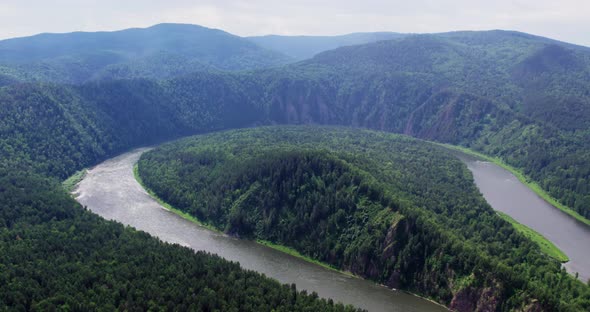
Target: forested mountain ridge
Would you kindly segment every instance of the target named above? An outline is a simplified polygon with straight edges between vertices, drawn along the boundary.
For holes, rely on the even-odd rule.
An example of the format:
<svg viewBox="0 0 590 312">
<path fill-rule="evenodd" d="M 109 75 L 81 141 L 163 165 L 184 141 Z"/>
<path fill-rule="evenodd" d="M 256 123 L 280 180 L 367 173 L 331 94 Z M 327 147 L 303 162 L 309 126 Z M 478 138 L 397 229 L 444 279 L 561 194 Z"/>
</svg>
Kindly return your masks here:
<svg viewBox="0 0 590 312">
<path fill-rule="evenodd" d="M 99 127 L 113 137 L 123 135 L 129 137 L 119 147 L 146 142 L 143 132 L 149 127 L 148 133 L 162 138 L 227 127 L 282 123 L 312 123 L 356 126 L 407 134 L 422 138 L 466 146 L 492 156 L 497 156 L 521 170 L 561 202 L 586 217 L 590 217 L 590 195 L 588 158 L 590 154 L 590 49 L 514 32 L 490 31 L 407 36 L 399 39 L 341 48 L 319 54 L 313 59 L 279 68 L 238 73 L 204 71 L 164 81 L 154 82 L 136 80 L 98 83 L 94 82 L 79 86 L 54 86 L 72 90 L 87 112 L 99 111 L 88 122 L 101 121 L 105 116 L 114 119 Z M 105 139 L 107 150 L 117 150 L 116 139 Z M 126 125 L 121 115 L 145 127 L 133 130 L 133 123 Z M 5 88 L 0 93 L 22 88 L 45 88 L 37 86 L 14 86 Z M 7 99 L 3 105 L 22 105 Z M 26 127 L 16 127 L 21 131 L 28 131 Z"/>
<path fill-rule="evenodd" d="M 514 32 L 491 31 L 408 36 L 400 39 L 342 48 L 322 53 L 310 60 L 265 72 L 270 90 L 265 91 L 264 106 L 273 122 L 296 123 L 316 123 L 350 125 L 408 134 L 422 138 L 467 146 L 490 155 L 500 157 L 510 164 L 522 170 L 552 195 L 587 218 L 590 217 L 590 189 L 587 182 L 590 174 L 587 160 L 590 153 L 590 49 Z"/>
<path fill-rule="evenodd" d="M 453 156 L 436 146 L 403 136 L 342 128 L 308 127 L 261 127 L 252 129 L 233 130 L 188 138 L 161 146 L 143 155 L 139 161 L 138 172 L 145 185 L 168 203 L 228 233 L 242 237 L 254 238 L 292 247 L 303 254 L 394 288 L 406 289 L 429 297 L 458 311 L 559 310 L 585 310 L 590 303 L 590 288 L 563 272 L 558 262 L 540 253 L 538 247 L 518 234 L 510 225 L 499 218 L 479 193 L 468 170 Z M 559 284 L 553 279 L 559 275 Z"/>
<path fill-rule="evenodd" d="M 80 32 L 61 34 L 41 34 L 30 37 L 10 39 L 0 41 L 0 75 L 8 77 L 0 81 L 6 80 L 78 83 L 98 79 L 142 78 L 164 79 L 205 70 L 241 70 L 261 68 L 285 64 L 291 59 L 277 52 L 262 48 L 247 40 L 220 30 L 185 24 L 159 24 L 145 29 L 138 28 L 109 32 Z"/>
<path fill-rule="evenodd" d="M 210 73 L 196 73 L 187 78 L 160 82 L 145 80 L 127 80 L 95 82 L 79 86 L 69 86 L 50 84 L 20 84 L 0 88 L 0 154 L 2 158 L 0 167 L 32 169 L 39 173 L 64 179 L 79 169 L 134 146 L 150 144 L 198 132 L 211 131 L 233 127 L 241 127 L 253 124 L 260 115 L 258 109 L 248 100 L 244 90 L 249 84 L 229 75 Z"/>
</svg>

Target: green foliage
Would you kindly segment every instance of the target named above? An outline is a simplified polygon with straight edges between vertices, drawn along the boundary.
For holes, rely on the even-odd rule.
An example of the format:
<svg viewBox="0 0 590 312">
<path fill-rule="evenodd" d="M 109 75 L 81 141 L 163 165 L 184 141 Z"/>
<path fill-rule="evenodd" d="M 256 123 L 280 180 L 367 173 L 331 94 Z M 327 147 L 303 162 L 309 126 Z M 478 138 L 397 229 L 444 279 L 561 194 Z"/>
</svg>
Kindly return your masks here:
<svg viewBox="0 0 590 312">
<path fill-rule="evenodd" d="M 263 124 L 290 123 L 335 124 L 384 130 L 468 147 L 512 165 L 560 202 L 586 218 L 590 218 L 590 93 L 590 54 L 587 49 L 515 32 L 463 32 L 409 37 L 328 51 L 308 61 L 276 69 L 234 73 L 216 71 L 259 68 L 282 63 L 282 58 L 225 33 L 191 26 L 163 25 L 148 29 L 99 34 L 46 35 L 0 42 L 3 49 L 0 73 L 0 113 L 0 170 L 38 173 L 63 179 L 83 168 L 129 148 L 195 133 Z M 328 183 L 337 192 L 324 198 L 349 208 L 344 227 L 338 210 L 324 212 L 335 219 L 305 233 L 291 234 L 268 230 L 280 213 L 268 216 L 263 200 L 276 201 L 272 194 L 263 193 L 274 180 L 251 163 L 228 159 L 219 164 L 221 169 L 230 164 L 245 170 L 231 177 L 235 193 L 223 193 L 224 187 L 210 194 L 217 211 L 204 210 L 196 199 L 194 214 L 231 233 L 254 237 L 263 236 L 295 248 L 301 253 L 385 283 L 400 285 L 447 303 L 457 290 L 489 286 L 507 300 L 501 308 L 519 307 L 529 298 L 539 298 L 541 306 L 559 309 L 588 309 L 586 290 L 560 270 L 558 264 L 540 254 L 538 248 L 493 213 L 477 193 L 465 169 L 438 150 L 426 148 L 411 140 L 396 138 L 391 146 L 371 136 L 331 140 L 332 132 L 326 131 L 319 142 L 317 134 L 301 134 L 293 155 L 275 142 L 268 167 L 294 170 L 290 183 L 278 194 L 291 195 L 293 185 L 311 187 L 302 202 L 286 202 L 310 209 L 301 215 L 295 213 L 287 218 L 292 229 L 308 230 L 313 208 L 307 205 L 323 195 L 321 185 Z M 60 205 L 45 207 L 41 203 L 55 199 L 49 190 L 33 207 L 20 227 L 70 216 Z M 310 183 L 307 176 L 294 174 L 316 163 L 322 164 L 320 177 Z M 397 245 L 380 244 L 387 224 L 396 229 Z M 49 237 L 67 235 L 66 227 L 38 234 L 39 242 Z M 6 209 L 2 222 L 11 225 L 18 216 L 14 210 Z M 28 200 L 11 192 L 15 199 L 2 207 L 18 207 Z M 252 201 L 260 201 L 259 215 L 244 213 Z M 330 230 L 329 224 L 338 225 L 323 245 L 318 233 Z M 336 171 L 354 179 L 347 184 L 329 175 Z M 110 79 L 135 77 L 170 78 L 164 81 Z M 191 192 L 181 188 L 165 196 L 183 198 Z M 385 250 L 397 252 L 395 262 L 379 255 Z M 31 249 L 15 250 L 11 256 L 30 255 Z M 350 139 L 346 152 L 334 146 Z M 222 148 L 209 159 L 228 156 Z M 95 81 L 75 86 L 54 83 Z M 249 141 L 253 147 L 260 148 L 266 141 Z M 23 81 L 48 81 L 53 83 L 17 84 Z M 161 180 L 177 184 L 175 174 Z M 263 181 L 245 186 L 244 178 Z M 179 202 L 177 207 L 192 207 L 191 202 Z M 365 182 L 370 193 L 358 193 Z M 53 245 L 66 246 L 71 242 L 61 241 Z M 310 151 L 298 154 L 305 145 Z M 320 142 L 327 150 L 316 149 Z M 368 194 L 379 194 L 377 201 Z M 349 245 L 334 243 L 341 239 Z"/>
<path fill-rule="evenodd" d="M 143 155 L 139 162 L 138 173 L 145 185 L 166 202 L 232 235 L 266 241 L 292 248 L 303 255 L 392 287 L 410 290 L 448 305 L 461 292 L 491 287 L 500 310 L 517 309 L 537 300 L 549 310 L 588 309 L 590 302 L 590 289 L 560 269 L 559 263 L 543 254 L 537 245 L 515 230 L 511 224 L 499 218 L 478 192 L 469 172 L 461 162 L 439 147 L 405 137 L 376 132 L 338 128 L 270 127 L 217 133 L 185 139 L 159 147 Z"/>
<path fill-rule="evenodd" d="M 176 245 L 166 244 L 146 234 L 114 222 L 106 221 L 80 207 L 57 183 L 33 174 L 2 170 L 0 176 L 0 291 L 0 309 L 8 311 L 37 310 L 127 310 L 136 311 L 159 310 L 239 311 L 354 311 L 353 307 L 336 304 L 318 298 L 317 294 L 297 291 L 293 285 L 282 285 L 258 273 L 241 269 L 239 265 L 203 252 L 198 252 Z"/>
<path fill-rule="evenodd" d="M 137 28 L 111 32 L 52 34 L 46 34 L 0 41 L 0 74 L 7 72 L 14 80 L 32 82 L 37 81 L 46 82 L 79 83 L 99 79 L 114 79 L 147 78 L 159 79 L 176 77 L 199 71 L 218 70 L 235 71 L 269 67 L 284 64 L 291 59 L 278 52 L 267 50 L 247 40 L 222 31 L 194 25 L 170 24 L 161 24 L 143 29 Z M 0 78 L 0 86 L 4 79 Z M 15 82 L 10 79 L 6 83 Z"/>
<path fill-rule="evenodd" d="M 63 180 L 62 185 L 67 192 L 70 193 L 74 191 L 78 183 L 80 183 L 86 175 L 87 171 L 88 170 L 84 169 L 79 171 L 78 171 L 64 181 Z"/>
<path fill-rule="evenodd" d="M 500 217 L 513 225 L 515 229 L 524 235 L 531 240 L 537 243 L 540 247 L 542 252 L 563 263 L 568 262 L 569 258 L 558 248 L 550 241 L 540 234 L 532 229 L 518 222 L 506 214 L 501 212 L 497 212 Z"/>
<path fill-rule="evenodd" d="M 408 36 L 398 39 L 342 48 L 322 53 L 312 59 L 279 69 L 262 72 L 265 89 L 262 103 L 272 121 L 286 123 L 310 123 L 350 125 L 407 134 L 421 138 L 468 147 L 488 155 L 499 158 L 522 171 L 561 204 L 577 212 L 586 219 L 590 218 L 589 158 L 590 152 L 590 53 L 589 49 L 515 32 L 491 31 Z"/>
<path fill-rule="evenodd" d="M 241 100 L 236 78 L 227 75 L 202 73 L 193 75 L 186 79 L 158 83 L 144 80 L 110 81 L 77 86 L 35 85 L 24 84 L 0 88 L 0 167 L 34 168 L 37 172 L 64 179 L 78 170 L 114 154 L 139 145 L 145 145 L 191 133 L 248 125 L 255 119 L 258 111 L 251 103 Z"/>
<path fill-rule="evenodd" d="M 110 44 L 112 37 L 122 36 L 128 44 L 110 61 L 96 61 L 92 53 L 83 64 L 108 65 L 94 77 L 102 79 L 145 77 L 171 79 L 163 82 L 125 81 L 93 83 L 78 87 L 36 85 L 18 86 L 0 91 L 1 104 L 8 106 L 6 118 L 18 117 L 0 128 L 10 134 L 14 126 L 22 137 L 18 142 L 3 143 L 17 149 L 1 148 L 12 160 L 38 154 L 29 143 L 40 143 L 43 133 L 51 133 L 48 143 L 56 150 L 52 155 L 79 155 L 74 159 L 68 159 L 65 168 L 55 162 L 43 170 L 65 177 L 80 168 L 128 147 L 197 132 L 250 125 L 282 123 L 312 123 L 357 126 L 406 134 L 426 139 L 467 147 L 502 160 L 523 172 L 561 204 L 575 211 L 586 219 L 590 218 L 590 157 L 590 94 L 587 87 L 590 80 L 590 53 L 588 49 L 516 32 L 490 31 L 403 36 L 398 39 L 340 48 L 322 53 L 312 59 L 280 68 L 236 73 L 217 72 L 209 66 L 214 60 L 250 64 L 240 57 L 251 42 L 220 32 L 188 25 L 162 25 L 147 29 L 102 34 L 50 35 L 1 42 L 12 47 L 29 47 L 33 54 L 22 53 L 8 57 L 34 60 L 61 55 L 64 49 L 92 49 L 81 44 L 96 36 Z M 16 80 L 33 81 L 61 81 L 61 69 L 47 79 L 35 78 L 37 70 L 0 66 L 0 86 Z M 33 138 L 19 132 L 27 131 L 38 122 L 37 117 L 54 118 L 60 121 L 58 130 L 52 125 Z M 138 56 L 145 44 L 156 52 L 145 56 Z M 197 45 L 216 38 L 222 38 L 219 45 Z M 178 49 L 167 50 L 167 40 L 176 40 Z M 38 110 L 50 112 L 53 116 L 37 116 Z M 71 152 L 58 151 L 69 144 Z M 39 159 L 31 159 L 31 165 L 36 166 Z M 66 116 L 55 116 L 61 109 Z M 149 38 L 138 39 L 141 33 Z M 26 153 L 18 154 L 22 146 Z M 37 49 L 48 44 L 48 49 Z"/>
</svg>

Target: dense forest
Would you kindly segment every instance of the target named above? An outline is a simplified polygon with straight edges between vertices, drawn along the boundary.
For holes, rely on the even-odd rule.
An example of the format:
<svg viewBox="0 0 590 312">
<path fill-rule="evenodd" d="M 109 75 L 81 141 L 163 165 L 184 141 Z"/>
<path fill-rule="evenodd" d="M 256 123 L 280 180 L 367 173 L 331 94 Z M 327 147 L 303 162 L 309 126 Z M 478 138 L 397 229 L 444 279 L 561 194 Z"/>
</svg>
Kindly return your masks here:
<svg viewBox="0 0 590 312">
<path fill-rule="evenodd" d="M 303 123 L 357 126 L 405 134 L 436 141 L 465 146 L 501 159 L 520 170 L 563 204 L 590 219 L 590 161 L 590 49 L 517 32 L 489 31 L 403 36 L 390 40 L 341 48 L 321 53 L 314 58 L 282 67 L 250 71 L 230 72 L 207 68 L 191 68 L 185 60 L 170 56 L 168 51 L 158 49 L 157 41 L 149 47 L 154 54 L 117 65 L 125 67 L 125 78 L 169 78 L 162 81 L 136 80 L 112 81 L 107 74 L 102 82 L 92 81 L 81 85 L 13 84 L 21 80 L 14 73 L 36 74 L 38 70 L 13 69 L 1 72 L 0 80 L 10 85 L 0 90 L 3 106 L 20 111 L 30 109 L 30 103 L 48 107 L 50 113 L 62 111 L 66 119 L 61 130 L 33 135 L 59 137 L 73 127 L 76 132 L 93 129 L 89 140 L 104 140 L 79 148 L 82 159 L 95 159 L 132 145 L 209 130 L 248 125 L 287 123 Z M 165 34 L 182 42 L 187 31 L 200 33 L 195 38 L 223 37 L 227 45 L 223 51 L 245 51 L 239 44 L 254 44 L 218 31 L 179 25 L 161 25 L 146 29 L 111 33 L 101 34 L 105 42 L 118 42 L 139 32 Z M 18 116 L 17 122 L 9 121 L 15 114 L 7 114 L 0 121 L 5 132 L 28 132 L 30 128 L 19 125 L 37 122 L 37 110 L 25 117 Z M 46 57 L 60 55 L 54 48 L 60 41 L 50 36 L 43 41 L 36 37 L 17 39 L 18 46 L 48 47 Z M 3 153 L 18 153 L 21 144 L 29 148 L 26 142 L 4 144 L 14 148 L 2 148 Z M 179 71 L 160 68 L 161 62 L 150 59 L 157 58 L 186 69 Z M 202 52 L 178 47 L 188 55 L 217 55 L 215 51 Z M 18 97 L 19 93 L 35 94 L 35 99 Z M 70 43 L 83 34 L 63 38 Z M 297 38 L 312 45 L 315 38 Z M 51 83 L 62 81 L 48 77 L 45 81 Z M 144 70 L 163 75 L 144 75 Z M 17 43 L 0 42 L 11 47 Z M 56 92 L 67 96 L 53 96 Z M 50 149 L 61 149 L 61 144 Z"/>
<path fill-rule="evenodd" d="M 433 35 L 410 36 L 399 39 L 337 49 L 322 53 L 312 59 L 280 69 L 265 71 L 267 88 L 263 103 L 271 121 L 285 123 L 311 123 L 349 125 L 402 133 L 431 140 L 465 146 L 492 156 L 498 156 L 511 165 L 518 168 L 553 196 L 585 217 L 590 218 L 589 158 L 590 144 L 590 49 L 574 46 L 520 33 L 500 31 L 484 32 L 462 32 Z"/>
<path fill-rule="evenodd" d="M 50 34 L 0 41 L 0 159 L 1 183 L 0 264 L 2 279 L 1 304 L 27 309 L 50 309 L 50 305 L 77 307 L 147 309 L 150 303 L 160 306 L 209 302 L 204 298 L 239 276 L 251 275 L 217 258 L 166 245 L 120 225 L 101 220 L 68 199 L 55 181 L 134 146 L 154 144 L 183 136 L 226 129 L 277 124 L 323 124 L 370 128 L 464 146 L 502 159 L 523 172 L 561 202 L 590 219 L 590 49 L 517 32 L 494 31 L 395 36 L 390 40 L 339 48 L 287 66 L 292 58 L 256 45 L 253 40 L 198 26 L 164 24 L 145 29 L 97 33 Z M 588 288 L 559 269 L 559 264 L 539 253 L 539 249 L 496 216 L 477 193 L 466 169 L 433 147 L 401 137 L 339 129 L 340 135 L 324 129 L 320 134 L 290 133 L 284 146 L 276 140 L 270 149 L 255 141 L 239 155 L 252 155 L 241 162 L 227 154 L 233 142 L 219 133 L 228 143 L 216 149 L 187 151 L 182 167 L 156 155 L 173 155 L 192 144 L 186 140 L 151 154 L 152 186 L 180 207 L 234 235 L 265 239 L 291 246 L 309 256 L 383 283 L 415 291 L 451 306 L 481 298 L 497 298 L 497 309 L 536 308 L 563 310 L 588 310 Z M 306 299 L 259 276 L 261 288 L 248 288 L 251 293 L 265 294 L 267 286 L 280 293 L 252 297 L 252 311 L 281 301 L 281 309 L 323 309 L 313 294 Z M 216 204 L 214 211 L 191 199 L 195 189 L 166 193 L 167 187 L 152 179 L 181 168 L 191 168 L 203 158 L 199 168 L 231 168 L 236 174 L 213 172 L 208 177 L 170 174 L 162 181 L 194 183 Z M 218 274 L 208 286 L 176 275 L 175 260 L 197 276 L 207 276 L 209 268 Z M 162 289 L 153 285 L 179 278 L 200 300 L 178 297 L 178 289 Z M 121 277 L 99 271 L 109 266 L 128 271 L 141 287 L 133 290 Z M 309 54 L 324 50 L 315 37 L 295 39 Z M 220 298 L 214 308 L 234 307 L 233 294 Z M 143 265 L 166 266 L 166 276 L 156 276 Z M 126 253 L 124 245 L 151 252 L 149 257 Z M 218 190 L 199 184 L 204 181 L 232 184 Z M 290 200 L 296 187 L 306 194 L 300 202 Z M 264 193 L 281 178 L 286 179 L 282 189 Z M 255 204 L 266 209 L 250 216 L 245 209 Z M 296 136 L 326 146 L 319 150 L 312 143 L 294 142 Z M 286 209 L 277 211 L 264 202 L 284 203 Z M 323 211 L 314 202 L 343 209 Z M 354 39 L 372 41 L 382 38 L 377 34 Z M 200 272 L 190 263 L 211 263 Z M 302 171 L 316 172 L 313 182 Z M 276 225 L 281 216 L 290 223 Z M 264 134 L 267 140 L 281 132 Z M 228 210 L 227 201 L 238 205 Z M 296 206 L 303 214 L 292 213 Z"/>
<path fill-rule="evenodd" d="M 170 78 L 199 71 L 211 71 L 224 70 L 231 71 L 264 68 L 288 63 L 292 59 L 280 53 L 263 48 L 245 39 L 223 31 L 194 25 L 180 24 L 159 24 L 145 29 L 137 28 L 111 32 L 51 34 L 41 34 L 31 37 L 10 39 L 0 41 L 0 78 L 0 85 L 16 81 L 43 82 L 78 83 L 94 80 L 141 78 Z"/>
<path fill-rule="evenodd" d="M 318 298 L 317 294 L 298 291 L 295 285 L 283 285 L 258 273 L 241 269 L 239 265 L 203 252 L 197 252 L 181 246 L 166 244 L 144 233 L 111 221 L 106 221 L 82 208 L 56 181 L 25 172 L 2 170 L 0 176 L 0 283 L 0 309 L 4 311 L 111 311 L 115 310 L 144 311 L 148 310 L 236 311 L 354 311 L 354 308 Z"/>
<path fill-rule="evenodd" d="M 291 247 L 305 255 L 391 287 L 411 290 L 462 311 L 532 309 L 573 311 L 590 309 L 590 289 L 561 269 L 558 262 L 541 253 L 538 246 L 522 236 L 509 224 L 496 215 L 475 187 L 471 175 L 461 162 L 440 147 L 397 135 L 340 128 L 294 127 L 261 127 L 253 129 L 229 131 L 194 137 L 163 145 L 143 155 L 139 162 L 138 173 L 145 185 L 166 202 L 232 235 L 264 240 Z"/>
</svg>

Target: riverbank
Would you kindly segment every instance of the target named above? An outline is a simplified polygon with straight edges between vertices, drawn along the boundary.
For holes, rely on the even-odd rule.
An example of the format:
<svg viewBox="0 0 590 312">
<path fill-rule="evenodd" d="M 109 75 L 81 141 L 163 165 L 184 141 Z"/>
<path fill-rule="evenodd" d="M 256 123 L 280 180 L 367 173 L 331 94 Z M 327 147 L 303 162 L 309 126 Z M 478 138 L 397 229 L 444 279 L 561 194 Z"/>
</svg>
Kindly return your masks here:
<svg viewBox="0 0 590 312">
<path fill-rule="evenodd" d="M 161 199 L 151 190 L 144 184 L 138 172 L 138 164 L 136 163 L 133 167 L 133 173 L 136 180 L 147 193 L 162 206 L 168 210 L 187 220 L 217 233 L 224 233 L 212 225 L 205 223 L 197 218 L 187 213 L 172 206 Z M 330 265 L 306 256 L 294 249 L 286 246 L 273 243 L 269 241 L 255 239 L 256 243 L 260 244 L 273 249 L 303 260 L 307 262 L 315 264 L 327 269 L 352 277 L 359 278 L 363 278 L 350 272 L 340 270 Z"/>
<path fill-rule="evenodd" d="M 148 195 L 164 208 L 191 222 L 215 232 L 224 234 L 223 232 L 211 225 L 203 222 L 197 218 L 172 206 L 164 201 L 160 198 L 144 184 L 138 172 L 138 163 L 135 163 L 133 167 L 133 174 L 135 179 Z M 340 270 L 328 264 L 303 255 L 296 250 L 292 248 L 267 241 L 261 240 L 255 240 L 256 243 L 292 256 L 306 262 L 314 264 L 326 269 L 351 277 L 365 280 L 364 278 L 347 271 Z M 394 291 L 399 291 L 424 300 L 448 310 L 448 307 L 430 298 L 424 297 L 414 293 L 403 290 L 393 290 L 386 286 L 376 283 L 374 284 Z M 373 281 L 368 281 L 373 283 Z"/>
<path fill-rule="evenodd" d="M 78 184 L 83 180 L 86 175 L 88 171 L 86 168 L 81 170 L 80 170 L 75 173 L 62 182 L 62 185 L 64 188 L 68 193 L 72 193 Z"/>
<path fill-rule="evenodd" d="M 193 216 L 172 206 L 160 198 L 150 189 L 144 184 L 138 172 L 138 164 L 136 163 L 133 167 L 133 174 L 135 179 L 140 185 L 148 194 L 151 197 L 163 207 L 168 210 L 187 220 L 207 229 L 219 233 L 223 233 L 220 231 L 212 225 L 205 223 Z"/>
<path fill-rule="evenodd" d="M 256 240 L 257 243 L 276 250 L 290 255 L 303 260 L 307 262 L 313 263 L 327 269 L 332 270 L 337 272 L 351 277 L 365 280 L 365 278 L 354 274 L 348 271 L 343 271 L 336 268 L 330 265 L 306 256 L 301 254 L 296 250 L 292 248 L 281 245 L 275 244 L 271 242 L 262 240 Z M 414 293 L 403 290 L 392 289 L 394 290 L 403 292 L 416 297 L 430 302 L 446 309 L 448 309 L 446 306 L 432 299 L 424 297 Z M 390 288 L 382 284 L 377 284 L 388 289 Z"/>
<path fill-rule="evenodd" d="M 276 250 L 290 255 L 308 262 L 313 263 L 327 269 L 332 270 L 345 275 L 358 278 L 363 278 L 350 272 L 340 270 L 328 264 L 314 259 L 306 256 L 300 253 L 296 250 L 292 248 L 282 245 L 276 244 L 272 242 L 258 239 L 255 239 L 257 243 Z"/>
<path fill-rule="evenodd" d="M 565 263 L 569 261 L 568 256 L 550 241 L 541 234 L 526 226 L 518 222 L 508 215 L 502 212 L 497 211 L 496 213 L 502 218 L 513 225 L 516 230 L 537 244 L 540 248 L 542 252 L 555 259 L 561 262 L 561 263 Z"/>
<path fill-rule="evenodd" d="M 512 173 L 518 180 L 532 190 L 536 194 L 552 206 L 560 210 L 586 225 L 590 226 L 590 221 L 572 209 L 562 204 L 541 188 L 539 184 L 533 181 L 522 173 L 523 172 L 507 164 L 501 159 L 497 157 L 492 157 L 472 150 L 464 147 L 434 142 L 431 143 L 450 149 L 459 151 L 482 159 L 493 163 Z"/>
<path fill-rule="evenodd" d="M 178 215 L 183 218 L 209 230 L 219 233 L 224 233 L 212 225 L 205 223 L 197 218 L 187 213 L 172 206 L 160 198 L 144 184 L 138 172 L 138 164 L 136 163 L 133 167 L 133 173 L 136 180 L 147 193 L 162 206 L 168 210 Z M 256 239 L 257 243 L 276 250 L 290 255 L 308 262 L 313 263 L 322 267 L 328 269 L 350 276 L 361 278 L 349 272 L 342 271 L 330 265 L 311 258 L 301 254 L 296 250 L 286 246 L 273 243 L 269 241 Z"/>
</svg>

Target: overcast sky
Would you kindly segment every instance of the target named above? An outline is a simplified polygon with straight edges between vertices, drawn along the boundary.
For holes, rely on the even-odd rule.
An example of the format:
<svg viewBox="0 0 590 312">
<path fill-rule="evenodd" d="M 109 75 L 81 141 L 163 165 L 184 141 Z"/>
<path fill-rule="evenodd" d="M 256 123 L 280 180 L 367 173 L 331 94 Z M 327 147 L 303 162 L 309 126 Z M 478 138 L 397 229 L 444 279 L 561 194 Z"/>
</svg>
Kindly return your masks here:
<svg viewBox="0 0 590 312">
<path fill-rule="evenodd" d="M 522 31 L 582 45 L 590 46 L 590 0 L 451 0 L 363 0 L 359 1 L 341 0 L 312 1 L 308 0 L 147 0 L 0 0 L 0 39 L 30 35 L 43 32 L 57 32 L 115 30 L 133 27 L 145 27 L 164 22 L 191 23 L 221 29 L 240 36 L 271 34 L 296 35 L 330 35 L 366 31 L 386 31 L 418 33 L 463 30 L 505 29 Z"/>
</svg>

